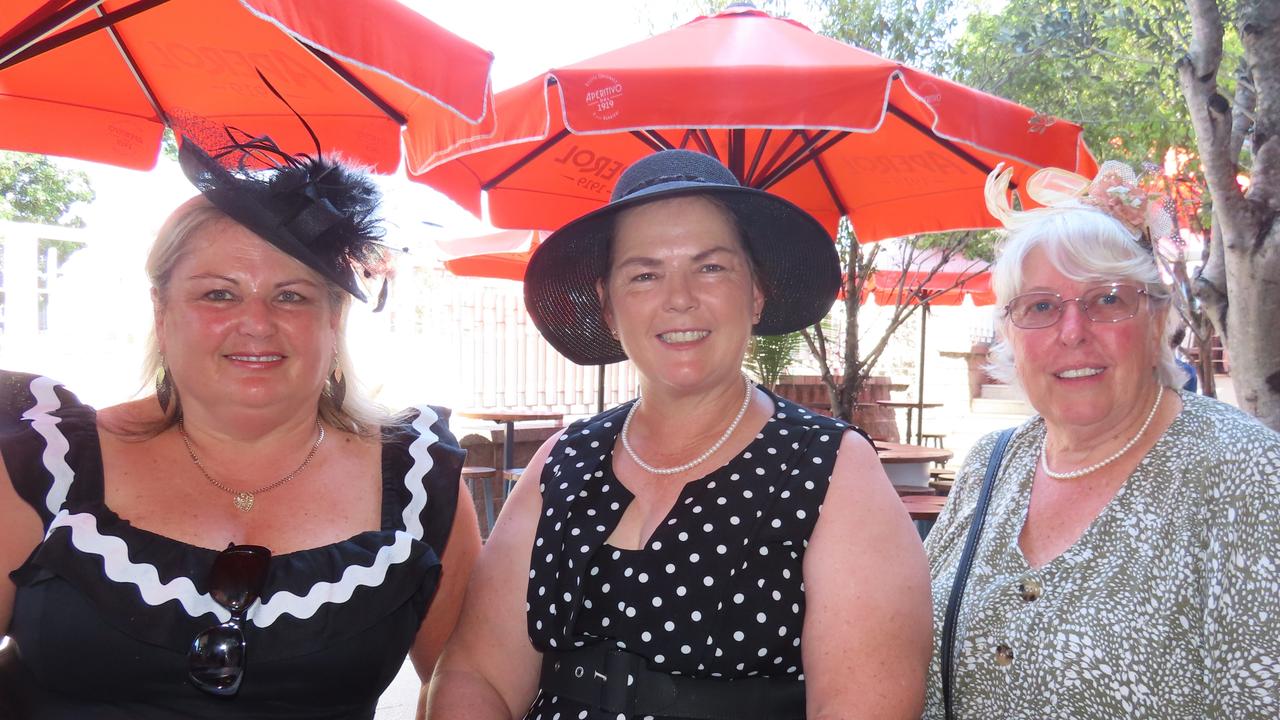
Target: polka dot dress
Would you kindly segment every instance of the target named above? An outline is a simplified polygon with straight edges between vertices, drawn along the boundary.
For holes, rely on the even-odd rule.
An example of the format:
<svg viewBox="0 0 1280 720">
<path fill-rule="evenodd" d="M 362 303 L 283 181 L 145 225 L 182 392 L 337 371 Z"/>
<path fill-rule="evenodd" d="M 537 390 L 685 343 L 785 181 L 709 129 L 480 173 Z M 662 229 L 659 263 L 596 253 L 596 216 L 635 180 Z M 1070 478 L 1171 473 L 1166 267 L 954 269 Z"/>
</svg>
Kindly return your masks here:
<svg viewBox="0 0 1280 720">
<path fill-rule="evenodd" d="M 569 427 L 555 448 L 542 475 L 543 512 L 534 546 L 528 590 L 528 621 L 531 640 L 543 652 L 575 648 L 604 641 L 646 657 L 650 669 L 681 675 L 716 678 L 767 676 L 804 679 L 799 647 L 805 607 L 802 565 L 807 542 L 819 514 L 845 424 L 772 396 L 776 411 L 744 451 L 722 467 L 686 486 L 670 513 L 640 550 L 623 550 L 604 544 L 634 496 L 612 475 L 612 451 L 630 403 Z M 540 693 L 526 717 L 533 720 L 618 718 L 574 700 Z"/>
</svg>

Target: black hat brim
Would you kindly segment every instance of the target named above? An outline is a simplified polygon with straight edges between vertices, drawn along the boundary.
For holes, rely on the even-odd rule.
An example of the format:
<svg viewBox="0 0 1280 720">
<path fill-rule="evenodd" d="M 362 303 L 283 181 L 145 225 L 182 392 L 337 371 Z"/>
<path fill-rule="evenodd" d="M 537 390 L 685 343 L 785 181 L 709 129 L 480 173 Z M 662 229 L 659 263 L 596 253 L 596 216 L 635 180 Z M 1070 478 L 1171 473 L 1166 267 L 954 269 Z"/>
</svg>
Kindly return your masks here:
<svg viewBox="0 0 1280 720">
<path fill-rule="evenodd" d="M 761 319 L 751 328 L 754 335 L 777 335 L 793 332 L 818 322 L 828 314 L 840 287 L 839 261 L 833 240 L 824 227 L 808 213 L 784 198 L 752 188 L 696 182 L 676 181 L 642 189 L 572 221 L 548 237 L 533 254 L 525 274 L 524 292 L 526 309 L 542 336 L 565 357 L 580 365 L 604 365 L 628 359 L 605 322 L 596 284 L 608 269 L 611 238 L 619 211 L 659 200 L 691 195 L 708 195 L 720 201 L 735 214 L 766 297 Z"/>
</svg>

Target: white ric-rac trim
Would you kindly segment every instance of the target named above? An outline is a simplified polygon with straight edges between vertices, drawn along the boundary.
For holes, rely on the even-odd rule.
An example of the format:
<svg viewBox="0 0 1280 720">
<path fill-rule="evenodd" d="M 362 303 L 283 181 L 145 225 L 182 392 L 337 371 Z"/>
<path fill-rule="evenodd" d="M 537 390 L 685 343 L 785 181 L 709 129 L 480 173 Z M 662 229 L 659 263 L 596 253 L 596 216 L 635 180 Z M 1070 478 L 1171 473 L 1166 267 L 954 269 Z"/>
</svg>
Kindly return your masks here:
<svg viewBox="0 0 1280 720">
<path fill-rule="evenodd" d="M 23 416 L 46 441 L 43 463 L 54 479 L 45 503 L 56 516 L 46 535 L 63 526 L 70 532 L 72 545 L 81 552 L 102 557 L 107 578 L 114 582 L 136 585 L 144 602 L 154 607 L 176 599 L 188 615 L 196 618 L 212 612 L 221 623 L 230 620 L 230 613 L 207 594 L 198 592 L 190 578 L 178 577 L 162 584 L 155 565 L 130 561 L 127 545 L 119 538 L 99 533 L 96 517 L 88 513 L 71 514 L 62 508 L 75 474 L 65 460 L 70 445 L 58 427 L 59 419 L 51 414 L 61 406 L 52 389 L 61 383 L 39 376 L 29 385 L 36 402 Z M 304 596 L 283 590 L 256 604 L 247 612 L 247 620 L 265 628 L 284 614 L 307 620 L 325 603 L 342 603 L 349 599 L 357 587 L 381 585 L 391 566 L 408 560 L 412 541 L 423 537 L 420 513 L 429 499 L 422 481 L 434 465 L 428 449 L 440 438 L 429 429 L 438 417 L 429 407 L 423 406 L 412 425 L 419 433 L 408 449 L 414 463 L 404 477 L 411 499 L 401 516 L 406 530 L 396 531 L 394 541 L 378 551 L 370 566 L 348 566 L 338 582 L 316 582 Z"/>
</svg>

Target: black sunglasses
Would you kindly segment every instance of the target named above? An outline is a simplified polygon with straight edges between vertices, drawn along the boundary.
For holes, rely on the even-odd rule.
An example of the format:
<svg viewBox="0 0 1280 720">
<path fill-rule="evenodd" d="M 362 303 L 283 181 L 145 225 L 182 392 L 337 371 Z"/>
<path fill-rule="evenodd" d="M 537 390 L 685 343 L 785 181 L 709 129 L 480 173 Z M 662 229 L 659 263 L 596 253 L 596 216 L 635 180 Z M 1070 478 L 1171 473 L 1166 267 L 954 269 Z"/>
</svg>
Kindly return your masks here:
<svg viewBox="0 0 1280 720">
<path fill-rule="evenodd" d="M 253 545 L 236 545 L 232 543 L 216 557 L 209 575 L 209 593 L 214 600 L 231 612 L 231 619 L 227 622 L 215 625 L 199 633 L 192 642 L 188 652 L 189 680 L 200 690 L 217 696 L 230 696 L 238 693 L 244 673 L 246 657 L 246 643 L 241 624 L 248 609 L 259 597 L 264 585 L 271 556 L 269 548 Z"/>
</svg>

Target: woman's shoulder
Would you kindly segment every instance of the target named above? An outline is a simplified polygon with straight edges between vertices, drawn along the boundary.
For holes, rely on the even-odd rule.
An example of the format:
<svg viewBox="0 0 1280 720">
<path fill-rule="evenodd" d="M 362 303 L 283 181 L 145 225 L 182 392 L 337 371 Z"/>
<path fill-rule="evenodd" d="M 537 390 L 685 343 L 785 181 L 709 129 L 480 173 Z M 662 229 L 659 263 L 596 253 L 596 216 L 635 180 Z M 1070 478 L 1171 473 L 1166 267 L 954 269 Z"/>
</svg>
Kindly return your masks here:
<svg viewBox="0 0 1280 720">
<path fill-rule="evenodd" d="M 1226 446 L 1253 445 L 1280 445 L 1280 434 L 1263 424 L 1255 417 L 1232 405 L 1217 399 L 1186 391 L 1179 390 L 1178 394 L 1184 405 L 1183 416 L 1186 420 L 1184 432 L 1202 436 L 1206 440 Z"/>
<path fill-rule="evenodd" d="M 8 430 L 23 420 L 31 420 L 35 415 L 73 408 L 88 408 L 58 380 L 40 374 L 0 370 L 0 429 Z"/>
<path fill-rule="evenodd" d="M 30 373 L 0 371 L 0 451 L 12 486 L 22 499 L 37 510 L 46 526 L 69 499 L 96 497 L 100 490 L 99 453 L 97 438 L 96 411 L 83 403 L 60 383 L 46 376 Z"/>
<path fill-rule="evenodd" d="M 1215 399 L 1187 392 L 1179 391 L 1184 406 L 1179 418 L 1169 430 L 1174 455 L 1167 460 L 1178 463 L 1180 473 L 1188 479 L 1198 473 L 1210 480 L 1222 491 L 1224 484 L 1236 484 L 1241 492 L 1280 493 L 1280 434 L 1263 424 L 1256 418 L 1233 406 Z"/>
</svg>

